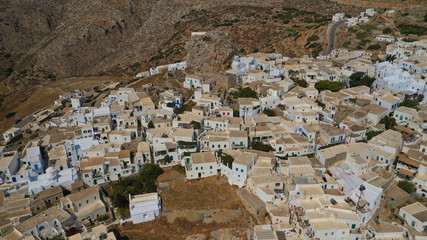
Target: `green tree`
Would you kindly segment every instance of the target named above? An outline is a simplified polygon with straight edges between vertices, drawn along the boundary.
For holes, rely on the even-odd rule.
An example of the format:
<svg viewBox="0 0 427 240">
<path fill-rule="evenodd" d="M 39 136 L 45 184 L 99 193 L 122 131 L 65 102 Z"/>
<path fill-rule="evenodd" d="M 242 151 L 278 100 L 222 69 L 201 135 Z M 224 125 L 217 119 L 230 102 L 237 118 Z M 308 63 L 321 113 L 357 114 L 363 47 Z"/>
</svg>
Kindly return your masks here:
<svg viewBox="0 0 427 240">
<path fill-rule="evenodd" d="M 112 203 L 114 207 L 121 208 L 125 208 L 129 206 L 129 202 L 128 197 L 123 194 L 123 192 L 121 192 L 118 190 L 114 189 L 112 193 L 110 194 L 110 198 Z"/>
<path fill-rule="evenodd" d="M 379 123 L 382 124 L 384 124 L 386 129 L 388 130 L 389 129 L 394 129 L 394 126 L 398 125 L 396 123 L 396 122 L 395 118 L 387 116 L 385 116 L 385 117 L 381 119 Z"/>
<path fill-rule="evenodd" d="M 384 29 L 383 28 L 383 33 L 386 34 L 393 32 L 392 31 L 392 29 L 388 27 Z"/>
<path fill-rule="evenodd" d="M 151 129 L 155 128 L 153 121 L 150 121 L 148 124 L 148 128 Z"/>
<path fill-rule="evenodd" d="M 384 131 L 370 131 L 372 132 L 367 132 L 366 135 L 368 141 L 374 137 L 382 133 Z"/>
<path fill-rule="evenodd" d="M 410 193 L 416 192 L 415 191 L 415 184 L 409 181 L 405 180 L 400 180 L 402 181 L 399 181 L 397 185 L 402 189 L 407 192 Z"/>
<path fill-rule="evenodd" d="M 237 92 L 232 92 L 231 94 L 235 99 L 242 98 L 254 98 L 258 99 L 257 93 L 255 91 L 248 87 L 243 88 L 239 87 Z"/>
<path fill-rule="evenodd" d="M 254 141 L 253 143 L 252 141 L 252 149 L 266 152 L 269 152 L 274 150 L 269 144 L 265 144 L 261 142 Z"/>
<path fill-rule="evenodd" d="M 419 109 L 417 101 L 406 99 L 400 103 L 399 106 L 400 107 L 402 106 L 415 109 L 418 111 Z"/>
<path fill-rule="evenodd" d="M 344 88 L 344 83 L 340 82 L 324 80 L 323 80 L 321 81 L 320 81 L 315 84 L 315 88 L 320 91 L 327 90 L 329 90 L 333 92 L 336 92 Z"/>
<path fill-rule="evenodd" d="M 220 149 L 221 150 L 218 150 L 217 154 L 222 164 L 223 164 L 229 168 L 232 169 L 232 163 L 234 162 L 234 158 L 230 155 L 225 153 Z"/>
<path fill-rule="evenodd" d="M 275 116 L 275 111 L 274 110 L 265 108 L 263 111 L 263 113 L 267 115 L 268 116 Z"/>
<path fill-rule="evenodd" d="M 146 163 L 143 168 L 140 170 L 138 175 L 140 180 L 145 183 L 151 180 L 156 180 L 158 176 L 165 172 L 164 171 L 158 164 Z"/>
<path fill-rule="evenodd" d="M 191 121 L 191 123 L 194 127 L 196 129 L 201 129 L 201 123 L 196 121 Z"/>
<path fill-rule="evenodd" d="M 308 87 L 308 85 L 307 81 L 306 81 L 302 79 L 298 79 L 294 81 L 296 85 L 304 88 Z"/>
<path fill-rule="evenodd" d="M 370 77 L 366 75 L 362 72 L 358 72 L 354 73 L 349 77 L 350 81 L 349 80 L 350 87 L 364 86 L 371 87 L 373 83 L 375 80 L 375 78 Z"/>
<path fill-rule="evenodd" d="M 326 105 L 319 100 L 314 101 L 316 102 L 318 106 L 319 106 L 323 109 Z"/>
<path fill-rule="evenodd" d="M 374 45 L 370 45 L 368 48 L 368 50 L 376 50 L 381 49 L 381 45 L 377 44 L 372 44 Z"/>
<path fill-rule="evenodd" d="M 171 162 L 169 155 L 166 155 L 165 157 L 157 161 L 157 162 L 162 164 L 166 164 Z"/>
<path fill-rule="evenodd" d="M 157 191 L 157 187 L 155 183 L 155 180 L 154 179 L 150 179 L 150 180 L 144 183 L 144 191 L 145 193 L 149 193 L 156 192 Z"/>
</svg>

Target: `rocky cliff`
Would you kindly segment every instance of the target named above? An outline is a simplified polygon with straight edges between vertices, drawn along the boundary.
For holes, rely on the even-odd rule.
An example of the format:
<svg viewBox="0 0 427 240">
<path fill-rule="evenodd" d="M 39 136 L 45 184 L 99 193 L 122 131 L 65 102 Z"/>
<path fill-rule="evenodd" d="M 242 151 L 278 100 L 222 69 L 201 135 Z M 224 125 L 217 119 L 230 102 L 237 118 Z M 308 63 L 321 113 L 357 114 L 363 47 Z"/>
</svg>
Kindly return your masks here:
<svg viewBox="0 0 427 240">
<path fill-rule="evenodd" d="M 195 36 L 191 37 L 191 40 L 186 43 L 185 48 L 188 53 L 186 59 L 188 65 L 191 70 L 197 72 L 218 72 L 224 69 L 231 61 L 233 53 L 236 54 L 236 47 L 232 40 L 228 34 L 220 31 L 216 31 L 212 32 L 209 32 L 203 35 Z"/>
</svg>

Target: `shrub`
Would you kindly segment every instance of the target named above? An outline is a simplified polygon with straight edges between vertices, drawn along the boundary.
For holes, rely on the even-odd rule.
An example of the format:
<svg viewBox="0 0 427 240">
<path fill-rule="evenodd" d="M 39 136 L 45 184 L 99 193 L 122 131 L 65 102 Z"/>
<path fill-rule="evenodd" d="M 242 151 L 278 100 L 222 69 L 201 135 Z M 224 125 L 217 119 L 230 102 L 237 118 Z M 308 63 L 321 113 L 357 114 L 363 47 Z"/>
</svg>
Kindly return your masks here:
<svg viewBox="0 0 427 240">
<path fill-rule="evenodd" d="M 315 88 L 320 91 L 327 90 L 329 90 L 333 92 L 336 92 L 344 88 L 344 83 L 340 82 L 331 81 L 325 80 L 321 80 L 323 81 L 320 81 L 315 84 Z"/>
<path fill-rule="evenodd" d="M 243 88 L 239 87 L 237 92 L 230 93 L 232 94 L 235 99 L 242 98 L 254 98 L 258 99 L 257 93 L 255 91 L 248 87 Z"/>
<path fill-rule="evenodd" d="M 8 119 L 14 117 L 16 114 L 16 112 L 11 112 L 5 115 L 7 116 L 4 116 Z"/>
<path fill-rule="evenodd" d="M 273 149 L 269 144 L 265 144 L 261 142 L 254 142 L 256 141 L 252 142 L 252 149 L 261 151 L 268 152 L 273 151 Z"/>
<path fill-rule="evenodd" d="M 319 37 L 317 35 L 313 35 L 306 40 L 308 41 L 315 41 L 319 40 Z"/>
<path fill-rule="evenodd" d="M 404 101 L 399 104 L 399 107 L 403 106 L 405 107 L 412 108 L 418 110 L 419 110 L 418 104 L 417 101 L 416 101 L 405 99 Z"/>
<path fill-rule="evenodd" d="M 183 175 L 187 174 L 186 173 L 185 167 L 179 164 L 174 166 L 173 165 L 173 169 L 177 171 L 179 173 Z"/>
<path fill-rule="evenodd" d="M 155 128 L 153 121 L 150 121 L 148 124 L 148 128 L 151 129 Z"/>
<path fill-rule="evenodd" d="M 379 123 L 382 124 L 384 124 L 386 129 L 388 130 L 389 129 L 394 129 L 394 126 L 398 125 L 396 123 L 396 122 L 395 118 L 387 116 L 385 116 L 385 117 L 381 119 Z"/>
<path fill-rule="evenodd" d="M 360 40 L 362 40 L 366 38 L 368 36 L 366 32 L 360 32 L 356 33 L 356 38 Z"/>
<path fill-rule="evenodd" d="M 368 50 L 377 50 L 381 48 L 382 47 L 378 44 L 373 44 L 375 45 L 370 45 L 368 48 Z"/>
<path fill-rule="evenodd" d="M 382 133 L 384 131 L 372 131 L 367 133 L 366 132 L 367 139 L 368 141 L 374 137 Z"/>
<path fill-rule="evenodd" d="M 238 110 L 234 110 L 233 113 L 233 117 L 240 117 L 240 112 Z"/>
<path fill-rule="evenodd" d="M 295 84 L 302 87 L 306 88 L 308 85 L 307 81 L 306 81 L 302 79 L 297 79 L 299 80 L 295 80 Z"/>
<path fill-rule="evenodd" d="M 367 32 L 374 30 L 375 30 L 378 28 L 373 25 L 369 24 L 364 24 L 366 25 L 361 25 L 360 28 L 361 29 L 365 30 Z"/>
<path fill-rule="evenodd" d="M 409 181 L 404 180 L 400 180 L 402 181 L 399 181 L 397 185 L 402 189 L 408 193 L 412 193 L 415 192 L 415 184 Z"/>
<path fill-rule="evenodd" d="M 364 46 L 368 43 L 372 41 L 368 39 L 364 39 L 358 43 L 360 44 L 358 45 Z"/>
<path fill-rule="evenodd" d="M 396 27 L 398 27 L 401 34 L 410 35 L 408 34 L 412 34 L 419 35 L 417 36 L 423 35 L 426 30 L 426 28 L 421 26 L 405 24 L 401 24 Z"/>
<path fill-rule="evenodd" d="M 319 100 L 316 100 L 317 105 L 321 107 L 322 108 L 324 108 L 326 105 Z"/>
<path fill-rule="evenodd" d="M 390 28 L 385 28 L 384 30 L 383 28 L 383 33 L 386 34 L 393 32 L 392 31 L 392 29 Z"/>
<path fill-rule="evenodd" d="M 267 115 L 268 116 L 275 116 L 275 114 L 274 110 L 265 108 L 263 111 L 263 113 Z"/>
<path fill-rule="evenodd" d="M 350 87 L 364 86 L 371 87 L 371 86 L 375 80 L 375 78 L 370 77 L 366 75 L 365 77 L 363 72 L 357 72 L 355 73 L 354 73 L 348 78 L 350 79 L 349 84 L 350 82 Z"/>
<path fill-rule="evenodd" d="M 412 42 L 417 41 L 417 39 L 411 38 L 405 38 L 401 40 L 405 41 L 403 42 Z"/>
<path fill-rule="evenodd" d="M 220 149 L 219 151 L 218 149 L 218 156 L 222 164 L 223 164 L 231 169 L 232 169 L 232 163 L 234 162 L 234 158 L 230 155 L 225 153 Z"/>
<path fill-rule="evenodd" d="M 109 220 L 109 215 L 108 214 L 104 214 L 104 215 L 99 216 L 97 219 L 98 222 L 102 222 L 107 220 L 108 218 Z"/>
</svg>

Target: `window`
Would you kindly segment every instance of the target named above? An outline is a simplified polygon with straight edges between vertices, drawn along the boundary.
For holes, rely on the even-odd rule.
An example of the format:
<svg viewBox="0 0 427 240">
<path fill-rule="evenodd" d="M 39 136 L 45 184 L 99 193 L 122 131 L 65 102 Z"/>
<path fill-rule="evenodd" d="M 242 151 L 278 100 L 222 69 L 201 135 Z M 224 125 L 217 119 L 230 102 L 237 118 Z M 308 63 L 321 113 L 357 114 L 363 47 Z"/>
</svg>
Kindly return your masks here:
<svg viewBox="0 0 427 240">
<path fill-rule="evenodd" d="M 212 165 L 211 167 L 210 165 L 210 169 L 213 169 Z"/>
<path fill-rule="evenodd" d="M 352 224 L 352 229 L 355 229 L 356 225 L 357 224 Z"/>
<path fill-rule="evenodd" d="M 241 169 L 242 174 L 243 173 L 243 169 Z"/>
<path fill-rule="evenodd" d="M 203 170 L 203 167 L 201 167 L 201 170 Z"/>
<path fill-rule="evenodd" d="M 238 168 L 234 169 L 237 171 L 238 171 Z"/>
<path fill-rule="evenodd" d="M 196 170 L 198 170 L 198 167 L 196 167 Z"/>
</svg>

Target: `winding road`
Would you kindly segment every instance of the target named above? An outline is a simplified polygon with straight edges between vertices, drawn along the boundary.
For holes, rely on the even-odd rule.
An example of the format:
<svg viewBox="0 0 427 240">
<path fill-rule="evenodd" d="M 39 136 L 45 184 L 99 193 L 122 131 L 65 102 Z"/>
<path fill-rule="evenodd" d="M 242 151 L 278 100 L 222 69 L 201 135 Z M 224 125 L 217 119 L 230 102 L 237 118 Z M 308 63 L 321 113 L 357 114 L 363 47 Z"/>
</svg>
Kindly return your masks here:
<svg viewBox="0 0 427 240">
<path fill-rule="evenodd" d="M 328 30 L 328 47 L 326 53 L 326 55 L 330 54 L 334 48 L 335 42 L 335 36 L 337 31 L 340 26 L 341 25 L 346 22 L 346 20 L 343 20 L 336 22 L 332 24 Z"/>
</svg>

